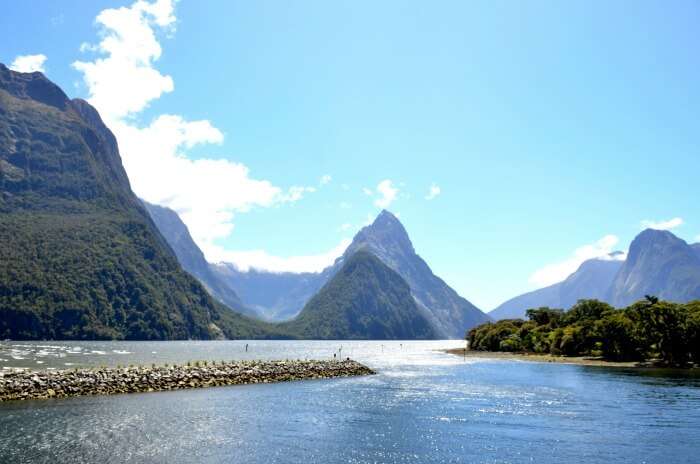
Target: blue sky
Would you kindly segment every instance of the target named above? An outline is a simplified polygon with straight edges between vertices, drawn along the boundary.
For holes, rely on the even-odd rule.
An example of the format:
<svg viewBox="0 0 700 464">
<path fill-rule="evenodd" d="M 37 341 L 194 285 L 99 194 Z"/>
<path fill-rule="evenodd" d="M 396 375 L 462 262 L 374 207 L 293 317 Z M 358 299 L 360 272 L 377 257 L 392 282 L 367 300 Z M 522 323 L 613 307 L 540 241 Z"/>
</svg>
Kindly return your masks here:
<svg viewBox="0 0 700 464">
<path fill-rule="evenodd" d="M 169 205 L 180 212 L 208 257 L 276 269 L 322 268 L 383 205 L 400 216 L 418 251 L 438 275 L 481 308 L 489 310 L 507 298 L 564 277 L 582 259 L 625 247 L 649 220 L 689 241 L 699 240 L 698 197 L 700 78 L 700 6 L 697 2 L 401 1 L 368 2 L 193 1 L 146 3 L 73 1 L 16 2 L 5 7 L 0 23 L 6 39 L 0 42 L 0 62 L 10 65 L 18 56 L 44 54 L 44 72 L 73 96 L 91 99 L 118 137 L 134 191 L 150 200 Z"/>
</svg>

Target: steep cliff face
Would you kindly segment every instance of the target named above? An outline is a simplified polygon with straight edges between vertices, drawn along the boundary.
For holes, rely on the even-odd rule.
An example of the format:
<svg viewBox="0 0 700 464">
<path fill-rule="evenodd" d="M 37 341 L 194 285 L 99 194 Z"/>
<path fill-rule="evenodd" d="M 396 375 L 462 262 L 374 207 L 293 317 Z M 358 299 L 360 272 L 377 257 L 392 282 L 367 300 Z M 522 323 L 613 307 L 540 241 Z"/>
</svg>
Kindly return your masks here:
<svg viewBox="0 0 700 464">
<path fill-rule="evenodd" d="M 218 306 L 196 280 L 181 269 L 173 253 L 132 191 L 121 163 L 116 140 L 92 106 L 81 100 L 72 100 L 40 73 L 16 73 L 0 64 L 0 264 L 0 338 L 85 338 L 176 339 L 242 336 L 252 333 L 263 335 L 265 329 Z"/>
<path fill-rule="evenodd" d="M 382 211 L 372 224 L 364 228 L 354 237 L 353 241 L 344 254 L 333 267 L 337 270 L 347 258 L 360 250 L 368 251 L 376 256 L 385 264 L 400 275 L 408 284 L 419 308 L 441 337 L 450 338 L 463 338 L 465 330 L 490 320 L 490 318 L 468 301 L 460 296 L 441 279 L 435 275 L 427 264 L 415 251 L 406 230 L 397 218 L 388 211 Z"/>
<path fill-rule="evenodd" d="M 192 238 L 189 231 L 176 212 L 168 208 L 144 202 L 143 203 L 157 227 L 175 253 L 183 269 L 198 279 L 205 287 L 213 297 L 231 309 L 239 313 L 254 317 L 258 316 L 257 312 L 244 305 L 236 292 L 229 284 L 230 280 L 222 278 L 206 260 L 204 255 Z"/>
<path fill-rule="evenodd" d="M 700 298 L 700 258 L 696 250 L 670 232 L 648 229 L 638 235 L 631 244 L 626 261 L 615 279 L 611 288 L 609 299 L 614 306 L 626 306 L 648 295 L 652 295 L 664 300 L 684 302 Z"/>
</svg>

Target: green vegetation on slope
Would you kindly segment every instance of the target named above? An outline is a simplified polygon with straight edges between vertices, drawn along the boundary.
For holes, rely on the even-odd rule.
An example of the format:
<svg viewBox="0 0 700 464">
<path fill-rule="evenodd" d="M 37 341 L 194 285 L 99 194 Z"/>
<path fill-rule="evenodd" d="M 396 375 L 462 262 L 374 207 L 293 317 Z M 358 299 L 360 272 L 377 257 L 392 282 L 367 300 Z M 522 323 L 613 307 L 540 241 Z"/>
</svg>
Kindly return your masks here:
<svg viewBox="0 0 700 464">
<path fill-rule="evenodd" d="M 556 355 L 575 356 L 590 355 L 618 361 L 658 359 L 669 365 L 685 365 L 690 362 L 700 364 L 700 300 L 684 304 L 678 304 L 659 300 L 653 296 L 622 309 L 618 309 L 597 300 L 581 300 L 568 311 L 545 307 L 527 310 L 528 322 L 521 319 L 509 319 L 481 325 L 470 330 L 467 335 L 470 350 L 547 353 Z"/>
<path fill-rule="evenodd" d="M 302 338 L 333 339 L 427 339 L 436 338 L 436 332 L 421 312 L 414 300 L 407 284 L 399 275 L 384 264 L 374 254 L 361 250 L 350 256 L 332 279 L 310 300 L 296 319 L 281 325 Z"/>
<path fill-rule="evenodd" d="M 215 302 L 196 279 L 182 271 L 174 255 L 131 190 L 119 156 L 116 141 L 92 107 L 80 100 L 68 100 L 61 90 L 38 73 L 26 74 L 12 72 L 0 64 L 0 338 L 29 339 L 195 339 L 284 336 L 270 331 L 270 327 L 235 314 Z"/>
</svg>

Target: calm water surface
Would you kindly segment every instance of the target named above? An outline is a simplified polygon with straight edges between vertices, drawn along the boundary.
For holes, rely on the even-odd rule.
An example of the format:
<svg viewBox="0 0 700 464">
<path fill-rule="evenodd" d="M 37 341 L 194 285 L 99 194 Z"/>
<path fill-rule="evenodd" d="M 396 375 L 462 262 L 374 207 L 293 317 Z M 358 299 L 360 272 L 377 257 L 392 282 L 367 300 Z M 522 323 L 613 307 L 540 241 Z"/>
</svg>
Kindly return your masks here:
<svg viewBox="0 0 700 464">
<path fill-rule="evenodd" d="M 364 342 L 250 341 L 247 354 L 244 341 L 228 342 L 167 342 L 5 343 L 0 346 L 0 367 L 59 368 L 81 365 L 107 365 L 252 358 L 332 358 L 334 352 L 363 361 L 380 372 L 372 377 L 215 388 L 183 391 L 0 404 L 0 461 L 10 463 L 50 462 L 263 463 L 527 463 L 687 463 L 700 462 L 700 378 L 693 374 L 627 370 L 495 360 L 461 359 L 435 350 L 460 345 L 456 342 Z"/>
</svg>

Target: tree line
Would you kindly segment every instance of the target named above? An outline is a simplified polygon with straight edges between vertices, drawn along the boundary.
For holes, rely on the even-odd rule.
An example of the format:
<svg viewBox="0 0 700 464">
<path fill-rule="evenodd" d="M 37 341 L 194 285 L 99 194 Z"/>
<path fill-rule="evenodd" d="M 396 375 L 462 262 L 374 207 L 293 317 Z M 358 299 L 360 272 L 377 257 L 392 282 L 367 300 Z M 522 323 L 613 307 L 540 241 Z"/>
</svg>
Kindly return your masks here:
<svg viewBox="0 0 700 464">
<path fill-rule="evenodd" d="M 569 356 L 593 356 L 616 361 L 634 361 L 657 360 L 670 366 L 685 366 L 693 363 L 700 364 L 700 300 L 682 304 L 664 301 L 652 296 L 648 297 L 625 308 L 617 309 L 604 302 L 596 300 L 581 300 L 567 311 L 545 307 L 526 310 L 527 319 L 508 319 L 480 325 L 468 331 L 467 336 L 470 350 L 524 352 Z"/>
</svg>

